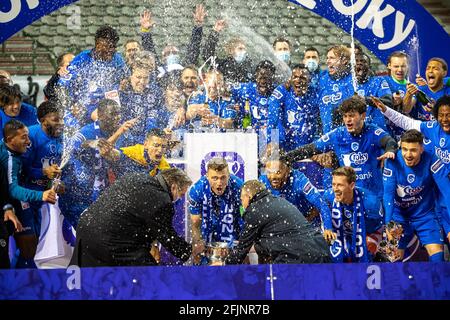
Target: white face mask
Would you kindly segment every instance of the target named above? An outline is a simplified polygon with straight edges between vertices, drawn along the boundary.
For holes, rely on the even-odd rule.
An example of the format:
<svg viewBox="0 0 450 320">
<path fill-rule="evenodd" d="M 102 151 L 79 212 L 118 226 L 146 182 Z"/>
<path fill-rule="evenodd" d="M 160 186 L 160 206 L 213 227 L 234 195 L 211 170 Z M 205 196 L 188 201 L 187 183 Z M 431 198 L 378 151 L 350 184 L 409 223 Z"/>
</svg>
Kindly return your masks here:
<svg viewBox="0 0 450 320">
<path fill-rule="evenodd" d="M 180 62 L 180 56 L 177 54 L 170 54 L 167 58 L 167 64 L 168 66 L 174 64 L 179 64 Z"/>
<path fill-rule="evenodd" d="M 286 51 L 282 51 L 278 52 L 275 52 L 275 57 L 276 55 L 277 59 L 283 62 L 288 63 L 290 60 L 290 52 Z"/>
<path fill-rule="evenodd" d="M 309 72 L 313 72 L 317 70 L 318 66 L 318 62 L 314 59 L 310 59 L 306 60 L 306 67 L 308 68 Z"/>
<path fill-rule="evenodd" d="M 235 61 L 239 63 L 243 61 L 246 57 L 247 56 L 247 52 L 245 51 L 241 51 L 237 53 L 234 57 Z"/>
</svg>

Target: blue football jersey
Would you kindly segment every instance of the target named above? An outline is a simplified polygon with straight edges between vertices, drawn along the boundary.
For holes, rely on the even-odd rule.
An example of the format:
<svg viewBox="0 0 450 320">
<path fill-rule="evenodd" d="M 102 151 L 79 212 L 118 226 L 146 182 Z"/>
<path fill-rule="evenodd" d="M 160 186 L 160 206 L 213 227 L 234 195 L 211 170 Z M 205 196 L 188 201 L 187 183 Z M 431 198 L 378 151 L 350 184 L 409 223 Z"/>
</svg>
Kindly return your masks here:
<svg viewBox="0 0 450 320">
<path fill-rule="evenodd" d="M 383 192 L 381 181 L 382 175 L 377 158 L 385 152 L 381 146 L 381 139 L 388 135 L 384 130 L 371 124 L 365 124 L 361 133 L 357 135 L 350 134 L 345 127 L 342 126 L 334 130 L 323 136 L 318 140 L 314 142 L 315 147 L 322 152 L 326 152 L 334 150 L 339 159 L 340 166 L 351 166 L 356 171 L 357 179 L 356 185 L 369 190 L 381 197 Z"/>
<path fill-rule="evenodd" d="M 336 123 L 334 115 L 337 112 L 340 105 L 344 100 L 351 97 L 355 91 L 353 86 L 351 73 L 348 75 L 340 79 L 333 79 L 327 71 L 321 78 L 319 84 L 319 101 L 320 115 L 322 122 L 322 132 L 327 133 L 341 125 L 341 123 Z"/>
<path fill-rule="evenodd" d="M 25 124 L 28 127 L 38 124 L 37 113 L 37 112 L 36 108 L 28 104 L 24 103 L 21 104 L 21 109 L 18 116 L 14 117 L 9 117 L 11 116 L 6 115 L 2 109 L 0 109 L 0 140 L 3 139 L 3 129 L 6 123 L 12 119 L 18 120 Z"/>
<path fill-rule="evenodd" d="M 362 84 L 358 84 L 357 94 L 362 97 L 370 96 L 381 97 L 388 95 L 392 95 L 391 90 L 386 80 L 380 77 L 372 76 L 366 82 Z M 366 123 L 372 123 L 385 130 L 387 129 L 385 118 L 381 111 L 371 105 L 367 106 L 366 119 Z"/>
<path fill-rule="evenodd" d="M 383 172 L 384 192 L 383 201 L 385 212 L 385 223 L 389 223 L 395 217 L 395 221 L 406 221 L 411 217 L 421 217 L 434 210 L 435 202 L 435 186 L 430 169 L 432 162 L 432 156 L 426 152 L 422 154 L 420 162 L 416 166 L 410 167 L 406 165 L 402 155 L 401 150 L 398 150 L 395 160 L 387 159 Z"/>
<path fill-rule="evenodd" d="M 330 209 L 322 199 L 321 195 L 304 174 L 297 170 L 292 170 L 288 178 L 288 181 L 283 185 L 281 189 L 274 189 L 270 183 L 267 175 L 261 175 L 259 180 L 264 183 L 267 189 L 274 195 L 283 197 L 298 208 L 301 213 L 306 217 L 313 206 L 320 211 L 322 219 L 325 229 L 331 229 L 331 214 Z"/>
<path fill-rule="evenodd" d="M 191 215 L 201 215 L 201 229 L 202 239 L 208 243 L 217 241 L 224 242 L 231 242 L 238 239 L 244 223 L 240 213 L 241 200 L 240 199 L 240 191 L 244 181 L 231 174 L 228 183 L 223 195 L 218 196 L 213 193 L 206 177 L 201 177 L 190 189 L 188 195 L 188 207 Z"/>
<path fill-rule="evenodd" d="M 420 103 L 417 99 L 416 104 L 413 108 L 410 113 L 410 116 L 415 119 L 423 121 L 428 121 L 435 120 L 433 115 L 432 112 L 430 112 L 424 109 L 424 107 L 421 102 Z M 440 98 L 445 95 L 450 95 L 450 87 L 445 86 L 440 90 L 436 92 L 431 91 L 429 87 L 427 86 L 420 86 L 419 89 L 423 91 L 427 96 L 435 101 L 436 101 Z"/>
<path fill-rule="evenodd" d="M 59 166 L 61 162 L 61 158 L 63 150 L 62 137 L 51 137 L 46 134 L 40 125 L 34 125 L 29 128 L 29 136 L 31 143 L 26 153 L 22 155 L 23 163 L 23 168 L 25 175 L 25 180 L 26 186 L 36 190 L 44 190 L 48 189 L 49 180 L 43 173 L 43 168 L 45 168 L 55 164 Z"/>
<path fill-rule="evenodd" d="M 279 129 L 279 142 L 283 149 L 287 151 L 295 149 L 301 146 L 312 142 L 316 137 L 318 129 L 317 121 L 319 114 L 319 110 L 317 104 L 317 97 L 310 90 L 303 96 L 296 96 L 292 89 L 286 89 L 284 85 L 280 85 L 273 92 L 269 100 L 269 129 Z"/>
<path fill-rule="evenodd" d="M 432 141 L 425 146 L 426 150 L 434 153 L 436 157 L 440 159 L 446 164 L 450 164 L 450 135 L 444 131 L 437 121 L 430 121 L 428 122 L 422 122 L 420 125 L 420 131 L 424 134 L 425 138 Z"/>
</svg>

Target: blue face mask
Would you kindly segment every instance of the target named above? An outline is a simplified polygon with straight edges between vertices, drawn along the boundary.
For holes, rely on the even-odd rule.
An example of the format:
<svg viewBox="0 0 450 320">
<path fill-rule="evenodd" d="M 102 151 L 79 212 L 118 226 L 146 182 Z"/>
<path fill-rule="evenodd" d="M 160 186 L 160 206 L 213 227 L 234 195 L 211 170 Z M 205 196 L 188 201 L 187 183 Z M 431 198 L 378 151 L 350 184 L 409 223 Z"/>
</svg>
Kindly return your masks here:
<svg viewBox="0 0 450 320">
<path fill-rule="evenodd" d="M 275 55 L 277 58 L 279 60 L 283 62 L 288 63 L 290 60 L 290 52 L 286 51 L 278 51 L 280 52 L 276 52 Z"/>
<path fill-rule="evenodd" d="M 179 64 L 180 62 L 180 56 L 177 54 L 170 54 L 167 58 L 167 64 L 168 66 L 174 64 Z"/>
<path fill-rule="evenodd" d="M 234 58 L 236 62 L 240 63 L 245 59 L 247 55 L 246 51 L 241 51 L 235 55 Z"/>
<path fill-rule="evenodd" d="M 316 60 L 312 59 L 308 59 L 306 62 L 306 67 L 308 68 L 309 72 L 313 72 L 317 70 L 318 66 L 318 62 Z"/>
</svg>

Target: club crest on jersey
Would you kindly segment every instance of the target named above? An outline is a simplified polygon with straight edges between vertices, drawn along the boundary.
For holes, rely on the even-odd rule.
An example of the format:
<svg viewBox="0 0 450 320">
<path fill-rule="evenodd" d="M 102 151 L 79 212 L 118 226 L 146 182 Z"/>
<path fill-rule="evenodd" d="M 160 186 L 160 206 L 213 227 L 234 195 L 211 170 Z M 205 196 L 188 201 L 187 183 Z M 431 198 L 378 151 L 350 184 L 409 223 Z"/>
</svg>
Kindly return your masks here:
<svg viewBox="0 0 450 320">
<path fill-rule="evenodd" d="M 384 79 L 381 83 L 381 88 L 384 89 L 389 89 L 389 85 L 388 84 Z"/>
<path fill-rule="evenodd" d="M 415 180 L 415 175 L 413 174 L 408 174 L 407 179 L 407 180 L 409 183 L 413 183 Z"/>
<path fill-rule="evenodd" d="M 267 103 L 267 98 L 262 98 L 259 100 L 259 104 L 262 105 L 266 105 Z"/>
<path fill-rule="evenodd" d="M 426 124 L 428 128 L 433 128 L 434 123 L 432 120 L 431 122 L 427 122 Z"/>
<path fill-rule="evenodd" d="M 359 148 L 359 143 L 357 142 L 352 142 L 351 144 L 351 148 L 353 151 L 357 151 Z"/>
<path fill-rule="evenodd" d="M 334 92 L 338 92 L 339 90 L 339 85 L 338 84 L 334 84 L 333 86 L 333 90 Z"/>
<path fill-rule="evenodd" d="M 444 147 L 445 143 L 445 138 L 441 138 L 439 143 L 440 147 Z"/>
</svg>

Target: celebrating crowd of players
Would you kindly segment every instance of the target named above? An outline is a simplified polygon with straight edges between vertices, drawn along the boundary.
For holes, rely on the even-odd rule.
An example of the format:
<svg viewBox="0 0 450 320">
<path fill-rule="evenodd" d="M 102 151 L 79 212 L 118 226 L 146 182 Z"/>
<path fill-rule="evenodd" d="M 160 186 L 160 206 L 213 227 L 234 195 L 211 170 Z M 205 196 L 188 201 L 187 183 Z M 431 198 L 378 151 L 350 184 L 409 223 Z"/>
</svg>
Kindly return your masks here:
<svg viewBox="0 0 450 320">
<path fill-rule="evenodd" d="M 241 263 L 253 247 L 262 261 L 287 263 L 328 261 L 341 262 L 370 261 L 378 257 L 384 232 L 390 244 L 397 237 L 388 226 L 399 225 L 401 235 L 395 244 L 397 260 L 402 260 L 407 244 L 416 236 L 427 251 L 430 261 L 444 261 L 444 246 L 450 239 L 450 197 L 445 195 L 450 185 L 450 90 L 446 62 L 440 58 L 429 59 L 424 75 L 409 83 L 408 56 L 402 52 L 393 52 L 387 60 L 388 76 L 377 76 L 372 72 L 370 58 L 358 47 L 334 45 L 326 53 L 326 70 L 321 70 L 319 52 L 312 47 L 306 49 L 301 64 L 291 61 L 292 46 L 288 39 L 279 37 L 272 43 L 276 59 L 254 62 L 247 53 L 247 43 L 239 38 L 230 39 L 225 46 L 225 58 L 216 57 L 216 46 L 227 22 L 219 20 L 202 44 L 205 8 L 200 5 L 195 9 L 192 36 L 183 55 L 178 46 L 168 45 L 158 54 L 152 39 L 153 20 L 149 10 L 141 15 L 141 41 L 131 40 L 124 44 L 124 58 L 117 51 L 118 33 L 109 26 L 98 28 L 94 48 L 75 55 L 67 53 L 58 58 L 59 69 L 45 87 L 46 100 L 37 109 L 21 102 L 21 93 L 12 84 L 8 74 L 0 72 L 0 164 L 2 220 L 0 231 L 1 249 L 0 266 L 9 267 L 7 238 L 13 232 L 18 249 L 15 268 L 32 267 L 40 232 L 40 209 L 43 202 L 56 203 L 71 226 L 78 227 L 76 254 L 81 256 L 91 242 L 90 265 L 159 264 L 158 241 L 171 247 L 164 235 L 147 231 L 168 229 L 144 227 L 156 222 L 143 218 L 138 233 L 130 219 L 112 224 L 107 214 L 92 214 L 94 210 L 108 210 L 107 202 L 119 198 L 118 206 L 146 209 L 134 203 L 124 204 L 118 185 L 94 205 L 108 187 L 123 182 L 130 193 L 133 181 L 161 185 L 173 201 L 183 195 L 191 181 L 178 172 L 160 175 L 171 168 L 168 159 L 183 157 L 183 136 L 185 132 L 249 130 L 258 134 L 260 162 L 260 181 L 245 183 L 231 173 L 225 159 L 214 159 L 208 164 L 205 176 L 191 186 L 187 195 L 192 227 L 192 248 L 172 251 L 187 261 L 191 252 L 196 264 L 208 244 L 215 242 L 240 243 L 226 263 Z M 144 259 L 127 241 L 148 249 Z M 151 181 L 128 178 L 137 172 L 153 177 Z M 51 187 L 53 179 L 62 179 L 63 188 Z M 256 205 L 265 198 L 272 206 Z M 313 240 L 315 232 L 322 233 L 321 240 Z M 177 185 L 176 179 L 184 180 L 183 185 Z M 149 201 L 149 208 L 160 210 Z M 305 259 L 317 252 L 316 259 Z M 288 202 L 295 207 L 285 210 Z M 105 254 L 112 258 L 100 261 Z"/>
</svg>

